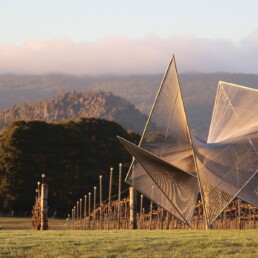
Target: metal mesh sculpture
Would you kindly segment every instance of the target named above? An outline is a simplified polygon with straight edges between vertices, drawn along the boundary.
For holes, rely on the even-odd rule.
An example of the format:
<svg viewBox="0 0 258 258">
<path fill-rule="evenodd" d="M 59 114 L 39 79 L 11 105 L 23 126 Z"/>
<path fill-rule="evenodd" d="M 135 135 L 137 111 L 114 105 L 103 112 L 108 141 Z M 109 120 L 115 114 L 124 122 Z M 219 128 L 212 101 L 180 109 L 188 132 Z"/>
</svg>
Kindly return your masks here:
<svg viewBox="0 0 258 258">
<path fill-rule="evenodd" d="M 190 226 L 199 192 L 202 197 L 207 225 L 210 226 L 213 222 L 228 205 L 236 197 L 258 206 L 258 193 L 257 189 L 258 181 L 258 155 L 257 151 L 258 141 L 258 112 L 253 113 L 249 112 L 258 97 L 258 91 L 236 85 L 220 82 L 219 85 L 207 143 L 201 142 L 191 134 L 187 120 L 174 57 L 173 57 L 164 76 L 140 142 L 137 146 L 119 137 L 122 143 L 134 158 L 125 181 L 132 185 L 140 192 Z"/>
</svg>

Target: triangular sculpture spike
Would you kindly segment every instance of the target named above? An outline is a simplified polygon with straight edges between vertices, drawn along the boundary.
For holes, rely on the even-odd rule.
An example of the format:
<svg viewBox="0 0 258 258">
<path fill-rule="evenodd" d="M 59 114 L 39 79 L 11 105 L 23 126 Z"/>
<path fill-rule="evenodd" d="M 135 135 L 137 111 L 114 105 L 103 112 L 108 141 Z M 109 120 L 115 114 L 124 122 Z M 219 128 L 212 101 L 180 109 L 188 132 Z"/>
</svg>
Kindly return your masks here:
<svg viewBox="0 0 258 258">
<path fill-rule="evenodd" d="M 258 205 L 258 195 L 255 191 L 254 185 L 258 186 L 257 177 L 256 177 L 258 166 L 258 155 L 256 147 L 258 143 L 257 133 L 258 131 L 258 115 L 254 106 L 258 97 L 258 91 L 253 89 L 223 82 L 220 82 L 218 88 L 211 124 L 206 147 L 201 149 L 196 145 L 198 156 L 199 164 L 198 172 L 201 184 L 201 189 L 204 193 L 204 198 L 205 208 L 208 215 L 208 223 L 210 226 L 223 210 L 227 207 L 229 203 L 237 197 L 253 204 Z M 204 165 L 200 157 L 206 156 Z"/>
<path fill-rule="evenodd" d="M 126 182 L 134 186 L 140 192 L 147 196 L 151 196 L 151 200 L 165 209 L 167 209 L 160 201 L 168 198 L 167 206 L 171 202 L 170 208 L 172 214 L 190 225 L 193 215 L 199 191 L 198 182 L 196 178 L 197 173 L 193 155 L 192 145 L 186 116 L 176 69 L 175 58 L 172 57 L 163 79 L 145 128 L 139 145 L 142 149 L 151 153 L 175 167 L 181 170 L 181 178 L 186 170 L 187 178 L 182 182 L 178 180 L 178 186 L 173 185 L 176 192 L 180 188 L 181 194 L 185 201 L 179 202 L 179 198 L 171 197 L 171 193 L 166 192 L 168 189 L 156 192 L 155 194 L 150 193 L 151 189 L 151 185 L 159 185 L 157 181 L 157 177 L 150 177 L 150 169 L 147 169 L 147 162 L 139 164 L 139 159 L 135 156 L 131 167 L 126 178 Z M 142 177 L 149 178 L 149 182 L 142 181 Z M 151 184 L 146 188 L 142 187 L 148 183 Z M 169 195 L 173 200 L 168 199 Z"/>
</svg>

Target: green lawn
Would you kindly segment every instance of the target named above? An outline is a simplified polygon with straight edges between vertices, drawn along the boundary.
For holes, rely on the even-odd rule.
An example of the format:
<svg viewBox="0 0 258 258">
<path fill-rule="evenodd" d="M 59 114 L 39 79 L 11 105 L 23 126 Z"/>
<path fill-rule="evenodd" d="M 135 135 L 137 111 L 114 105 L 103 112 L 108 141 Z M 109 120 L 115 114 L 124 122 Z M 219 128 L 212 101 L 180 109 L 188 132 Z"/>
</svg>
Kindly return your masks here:
<svg viewBox="0 0 258 258">
<path fill-rule="evenodd" d="M 51 230 L 42 232 L 38 231 L 24 230 L 4 230 L 0 232 L 0 257 L 258 257 L 258 230 L 252 230 L 241 231 L 237 230 L 213 230 L 205 231 L 201 230 L 197 231 L 189 230 L 162 230 L 114 231 L 82 231 L 60 230 Z"/>
</svg>

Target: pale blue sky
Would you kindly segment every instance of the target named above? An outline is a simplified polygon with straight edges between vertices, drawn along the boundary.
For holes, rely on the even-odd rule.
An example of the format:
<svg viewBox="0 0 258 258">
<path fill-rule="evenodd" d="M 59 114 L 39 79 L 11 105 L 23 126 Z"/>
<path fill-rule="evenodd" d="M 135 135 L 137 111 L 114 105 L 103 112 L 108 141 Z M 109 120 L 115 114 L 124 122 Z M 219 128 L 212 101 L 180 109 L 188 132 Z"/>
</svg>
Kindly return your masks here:
<svg viewBox="0 0 258 258">
<path fill-rule="evenodd" d="M 94 0 L 89 1 L 85 0 L 3 0 L 0 4 L 0 44 L 12 43 L 18 45 L 31 40 L 45 40 L 68 39 L 75 42 L 92 41 L 109 36 L 122 36 L 131 39 L 140 39 L 150 34 L 154 34 L 160 37 L 165 38 L 175 35 L 190 35 L 198 37 L 228 39 L 236 41 L 241 39 L 258 29 L 258 0 L 249 0 L 245 1 L 241 0 L 175 0 L 132 0 L 128 1 L 118 0 L 108 0 L 104 1 Z"/>
<path fill-rule="evenodd" d="M 147 0 L 102 0 L 1 0 L 0 5 L 0 73 L 41 73 L 56 72 L 82 74 L 104 74 L 163 73 L 172 54 L 175 54 L 180 72 L 227 72 L 258 73 L 258 0 Z"/>
</svg>

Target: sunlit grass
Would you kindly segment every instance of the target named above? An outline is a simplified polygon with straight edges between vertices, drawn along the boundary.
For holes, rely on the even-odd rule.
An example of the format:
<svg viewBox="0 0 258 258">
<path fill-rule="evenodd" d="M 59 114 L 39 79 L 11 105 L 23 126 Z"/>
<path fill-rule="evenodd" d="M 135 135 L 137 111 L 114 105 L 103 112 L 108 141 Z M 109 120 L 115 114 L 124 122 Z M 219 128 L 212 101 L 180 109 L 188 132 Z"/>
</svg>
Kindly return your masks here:
<svg viewBox="0 0 258 258">
<path fill-rule="evenodd" d="M 10 217 L 0 217 L 0 225 L 3 229 L 4 230 L 28 230 L 32 229 L 32 219 L 29 217 L 24 218 Z M 57 229 L 61 230 L 66 229 L 66 223 L 64 219 L 54 219 L 50 218 L 49 220 L 49 224 L 50 228 L 55 230 Z"/>
<path fill-rule="evenodd" d="M 0 252 L 0 257 L 258 257 L 258 230 L 214 230 L 206 231 L 200 230 L 196 231 L 188 230 L 162 230 L 110 231 L 78 231 L 66 230 L 46 231 L 42 232 L 36 231 L 21 230 L 13 231 L 3 230 L 0 234 L 0 241 L 1 245 Z"/>
</svg>

